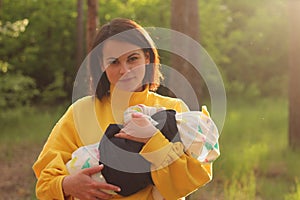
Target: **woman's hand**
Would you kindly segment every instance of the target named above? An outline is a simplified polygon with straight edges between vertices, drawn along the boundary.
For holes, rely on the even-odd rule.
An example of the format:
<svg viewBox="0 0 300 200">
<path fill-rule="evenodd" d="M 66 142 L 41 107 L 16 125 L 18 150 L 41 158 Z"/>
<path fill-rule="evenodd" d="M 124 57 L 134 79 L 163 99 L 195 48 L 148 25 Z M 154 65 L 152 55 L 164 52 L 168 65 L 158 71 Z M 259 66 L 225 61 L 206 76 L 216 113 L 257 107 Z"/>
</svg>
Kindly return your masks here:
<svg viewBox="0 0 300 200">
<path fill-rule="evenodd" d="M 121 133 L 115 134 L 115 137 L 117 137 L 132 140 L 137 142 L 146 143 L 149 141 L 149 140 L 157 131 L 156 127 L 152 125 L 148 118 L 143 115 L 144 114 L 138 113 L 134 113 L 133 112 L 131 121 L 128 122 L 120 132 Z"/>
<path fill-rule="evenodd" d="M 112 194 L 105 193 L 103 190 L 121 191 L 120 190 L 120 188 L 116 186 L 103 182 L 98 182 L 92 179 L 91 176 L 96 173 L 100 172 L 103 168 L 105 166 L 101 165 L 99 166 L 93 167 L 82 170 L 79 172 L 73 175 L 66 176 L 63 180 L 62 184 L 65 197 L 70 196 L 70 195 L 74 197 L 78 198 L 82 200 L 95 200 L 110 199 L 112 198 Z"/>
</svg>

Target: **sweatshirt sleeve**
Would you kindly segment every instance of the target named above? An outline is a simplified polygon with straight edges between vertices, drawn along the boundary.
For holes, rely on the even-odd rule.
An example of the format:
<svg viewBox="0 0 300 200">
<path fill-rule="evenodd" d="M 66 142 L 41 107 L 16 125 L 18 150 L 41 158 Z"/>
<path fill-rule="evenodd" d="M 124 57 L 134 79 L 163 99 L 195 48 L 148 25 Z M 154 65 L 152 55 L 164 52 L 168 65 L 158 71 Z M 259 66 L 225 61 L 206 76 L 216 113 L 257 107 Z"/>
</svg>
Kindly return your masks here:
<svg viewBox="0 0 300 200">
<path fill-rule="evenodd" d="M 71 155 L 73 151 L 77 149 L 81 142 L 76 135 L 76 131 L 73 118 L 72 105 L 65 114 L 54 127 L 45 144 L 42 151 L 33 166 L 33 170 L 37 178 L 36 189 L 36 194 L 38 199 L 48 200 L 49 199 L 64 199 L 64 196 L 62 188 L 62 183 L 63 179 L 68 173 L 65 163 L 71 159 Z"/>
<path fill-rule="evenodd" d="M 154 184 L 166 200 L 172 200 L 177 199 L 184 197 L 193 192 L 210 181 L 212 178 L 212 164 L 205 164 L 201 163 L 196 159 L 184 153 L 184 148 L 183 144 L 179 142 L 173 143 L 168 141 L 159 130 L 144 146 L 140 153 L 145 159 L 152 163 L 151 169 L 151 173 Z M 188 111 L 188 107 L 181 101 L 174 108 L 179 112 Z"/>
</svg>

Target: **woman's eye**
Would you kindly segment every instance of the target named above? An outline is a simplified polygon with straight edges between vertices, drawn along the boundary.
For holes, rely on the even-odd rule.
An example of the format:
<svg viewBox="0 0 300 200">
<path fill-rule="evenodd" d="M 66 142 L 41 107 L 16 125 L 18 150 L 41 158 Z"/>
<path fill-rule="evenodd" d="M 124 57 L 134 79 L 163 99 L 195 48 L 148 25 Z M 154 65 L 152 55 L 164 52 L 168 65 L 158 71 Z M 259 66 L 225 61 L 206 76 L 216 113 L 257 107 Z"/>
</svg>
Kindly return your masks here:
<svg viewBox="0 0 300 200">
<path fill-rule="evenodd" d="M 115 60 L 111 60 L 109 61 L 109 65 L 114 65 L 118 63 L 118 60 L 116 58 Z"/>
<path fill-rule="evenodd" d="M 137 60 L 139 58 L 137 57 L 131 57 L 127 60 L 130 62 L 133 62 Z"/>
</svg>

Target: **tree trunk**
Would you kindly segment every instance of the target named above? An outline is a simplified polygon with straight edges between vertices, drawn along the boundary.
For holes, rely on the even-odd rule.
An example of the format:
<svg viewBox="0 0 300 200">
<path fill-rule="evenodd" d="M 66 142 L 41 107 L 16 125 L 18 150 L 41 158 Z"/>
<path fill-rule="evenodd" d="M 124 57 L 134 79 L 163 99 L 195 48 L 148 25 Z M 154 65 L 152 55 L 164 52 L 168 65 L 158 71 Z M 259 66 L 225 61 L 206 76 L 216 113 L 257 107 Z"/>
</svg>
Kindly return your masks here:
<svg viewBox="0 0 300 200">
<path fill-rule="evenodd" d="M 171 54 L 170 62 L 171 66 L 170 67 L 176 71 L 172 70 L 169 74 L 169 81 L 168 79 L 169 85 L 171 85 L 177 83 L 178 87 L 176 87 L 176 91 L 170 91 L 169 96 L 173 96 L 173 94 L 177 97 L 181 98 L 187 95 L 185 90 L 183 86 L 184 83 L 181 83 L 180 79 L 176 76 L 177 72 L 178 72 L 182 75 L 186 74 L 187 70 L 188 70 L 184 58 L 180 57 L 180 55 L 176 55 L 174 52 L 173 54 Z M 179 0 L 172 0 L 171 3 L 171 29 L 179 32 L 184 33 L 185 31 L 185 26 L 187 23 L 187 10 L 185 1 Z M 181 47 L 179 48 L 185 49 L 182 51 L 187 51 L 186 45 L 185 41 L 177 41 L 177 38 L 173 36 L 171 40 L 171 45 L 172 51 L 173 53 L 175 49 Z M 179 42 L 183 45 L 178 45 L 175 43 Z M 174 88 L 167 88 L 172 90 Z"/>
<path fill-rule="evenodd" d="M 83 13 L 83 0 L 77 0 L 77 13 L 76 26 L 77 30 L 76 35 L 76 43 L 77 41 L 76 50 L 76 62 L 77 68 L 79 68 L 83 59 L 83 55 L 84 51 L 83 46 L 84 41 L 83 40 L 84 36 Z"/>
<path fill-rule="evenodd" d="M 87 30 L 86 37 L 87 53 L 90 53 L 91 49 L 92 50 L 94 38 L 95 38 L 97 25 L 98 23 L 97 15 L 98 5 L 97 7 L 98 1 L 96 0 L 87 0 L 88 9 L 87 12 Z M 88 80 L 86 80 L 89 84 L 90 95 L 94 93 L 95 85 L 92 74 L 92 70 L 91 69 L 89 55 L 87 58 L 87 68 Z"/>
<path fill-rule="evenodd" d="M 186 0 L 188 1 L 180 0 L 171 0 L 171 29 L 186 34 L 198 42 L 199 32 L 199 23 L 198 4 L 198 0 Z M 186 60 L 179 55 L 171 54 L 171 67 L 173 68 L 186 78 L 186 79 L 192 86 L 197 96 L 202 94 L 201 87 L 197 86 L 197 78 L 194 76 L 198 73 L 191 64 Z M 189 98 L 191 95 L 186 88 L 185 81 L 181 82 L 175 75 L 174 73 L 170 73 L 169 84 L 176 84 L 176 91 L 172 91 L 176 96 L 181 95 L 179 97 L 183 99 L 188 106 L 193 110 L 199 109 L 195 104 L 193 99 Z M 195 53 L 190 51 L 188 41 L 180 41 L 181 45 L 180 46 L 183 50 L 190 53 Z M 191 199 L 191 195 L 185 198 L 187 200 Z M 178 42 L 173 40 L 171 45 Z M 172 48 L 179 48 L 173 45 Z"/>
<path fill-rule="evenodd" d="M 98 24 L 97 15 L 97 11 L 98 7 L 97 4 L 98 4 L 97 0 L 87 0 L 88 9 L 87 28 L 87 52 L 90 52 L 92 48 L 94 37 L 95 39 L 97 24 Z"/>
<path fill-rule="evenodd" d="M 300 149 L 300 58 L 299 54 L 300 50 L 300 25 L 299 21 L 300 17 L 300 1 L 290 0 L 289 1 L 289 42 L 289 144 L 292 149 Z"/>
<path fill-rule="evenodd" d="M 195 68 L 196 66 L 191 65 L 190 63 L 179 55 L 171 54 L 171 67 L 178 71 L 181 75 L 185 77 L 186 81 L 178 82 L 178 78 L 172 73 L 169 75 L 170 77 L 168 81 L 171 85 L 177 83 L 176 92 L 179 96 L 175 94 L 177 96 L 183 99 L 193 111 L 199 109 L 198 101 L 202 98 L 202 79 Z M 199 40 L 199 19 L 198 0 L 189 0 L 185 1 L 181 0 L 171 0 L 171 29 L 182 33 L 190 37 L 198 42 Z M 171 45 L 177 42 L 177 45 L 173 45 L 172 48 L 181 48 L 184 52 L 188 52 L 189 57 L 198 58 L 197 52 L 193 52 L 190 48 L 188 41 L 180 41 L 181 45 L 178 45 L 178 41 L 173 40 Z M 186 85 L 187 81 L 193 87 L 193 92 L 197 99 L 189 98 L 191 95 L 189 90 L 187 90 Z"/>
<path fill-rule="evenodd" d="M 188 0 L 187 2 L 186 0 L 187 6 L 187 10 L 188 8 L 187 14 L 188 18 L 186 26 L 188 33 L 188 35 L 192 38 L 197 41 L 199 41 L 199 34 L 200 30 L 199 26 L 200 22 L 199 18 L 198 1 L 199 0 Z"/>
</svg>

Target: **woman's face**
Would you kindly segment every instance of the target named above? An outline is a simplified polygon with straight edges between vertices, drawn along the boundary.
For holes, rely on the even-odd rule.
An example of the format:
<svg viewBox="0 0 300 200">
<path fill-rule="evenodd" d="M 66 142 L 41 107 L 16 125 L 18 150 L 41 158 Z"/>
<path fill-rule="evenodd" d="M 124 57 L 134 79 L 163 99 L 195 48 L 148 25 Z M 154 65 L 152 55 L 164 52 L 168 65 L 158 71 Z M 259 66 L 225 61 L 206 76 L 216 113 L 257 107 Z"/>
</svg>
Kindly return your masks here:
<svg viewBox="0 0 300 200">
<path fill-rule="evenodd" d="M 144 53 L 144 51 L 139 47 L 130 43 L 114 40 L 109 40 L 104 43 L 103 49 L 103 66 L 108 78 L 109 82 L 114 85 L 120 89 L 128 91 L 142 91 L 142 81 L 145 75 L 145 65 L 150 63 L 149 55 Z"/>
</svg>

